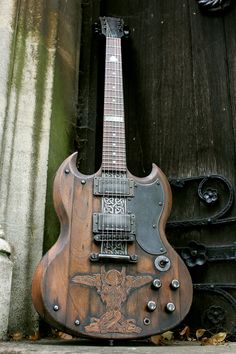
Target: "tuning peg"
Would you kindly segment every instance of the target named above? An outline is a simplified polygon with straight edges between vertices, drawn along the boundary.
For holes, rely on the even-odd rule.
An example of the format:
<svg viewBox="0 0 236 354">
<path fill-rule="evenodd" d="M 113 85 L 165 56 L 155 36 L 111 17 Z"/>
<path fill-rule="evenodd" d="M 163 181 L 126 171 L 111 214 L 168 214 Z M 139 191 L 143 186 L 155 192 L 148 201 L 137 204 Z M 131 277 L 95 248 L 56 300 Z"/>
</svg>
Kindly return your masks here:
<svg viewBox="0 0 236 354">
<path fill-rule="evenodd" d="M 123 29 L 125 39 L 126 38 L 128 38 L 130 33 L 129 29 L 127 25 L 125 25 Z"/>
<path fill-rule="evenodd" d="M 97 22 L 95 22 L 93 26 L 93 29 L 95 34 L 100 35 L 101 33 L 101 28 L 99 23 Z"/>
</svg>

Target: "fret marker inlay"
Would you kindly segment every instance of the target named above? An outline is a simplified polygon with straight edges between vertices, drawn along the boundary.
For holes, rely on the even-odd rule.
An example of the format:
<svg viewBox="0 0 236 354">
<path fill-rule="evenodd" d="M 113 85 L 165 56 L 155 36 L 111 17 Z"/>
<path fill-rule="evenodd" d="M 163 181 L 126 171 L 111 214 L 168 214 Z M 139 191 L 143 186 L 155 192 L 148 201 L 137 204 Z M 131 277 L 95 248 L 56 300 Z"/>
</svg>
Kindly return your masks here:
<svg viewBox="0 0 236 354">
<path fill-rule="evenodd" d="M 104 116 L 104 121 L 113 122 L 124 122 L 124 118 L 121 116 Z M 113 136 L 115 136 L 114 134 Z"/>
<path fill-rule="evenodd" d="M 109 61 L 112 62 L 118 62 L 118 59 L 114 56 L 110 56 Z"/>
</svg>

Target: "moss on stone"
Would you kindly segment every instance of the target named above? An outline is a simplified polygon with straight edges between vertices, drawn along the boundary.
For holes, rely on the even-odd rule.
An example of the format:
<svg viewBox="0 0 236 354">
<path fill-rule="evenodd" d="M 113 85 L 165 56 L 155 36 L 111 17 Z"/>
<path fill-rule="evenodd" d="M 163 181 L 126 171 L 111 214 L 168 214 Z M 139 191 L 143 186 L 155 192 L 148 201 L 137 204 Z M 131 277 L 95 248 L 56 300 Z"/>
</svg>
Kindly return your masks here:
<svg viewBox="0 0 236 354">
<path fill-rule="evenodd" d="M 53 181 L 57 170 L 65 158 L 71 153 L 73 142 L 71 138 L 71 128 L 67 110 L 66 109 L 63 97 L 66 93 L 64 91 L 64 81 L 59 66 L 56 64 L 54 75 L 54 85 L 52 105 L 51 127 L 50 132 L 50 140 L 49 151 L 48 168 L 47 191 L 45 221 L 44 251 L 48 250 L 53 245 L 59 234 L 59 222 L 54 209 L 52 197 L 53 195 Z"/>
</svg>

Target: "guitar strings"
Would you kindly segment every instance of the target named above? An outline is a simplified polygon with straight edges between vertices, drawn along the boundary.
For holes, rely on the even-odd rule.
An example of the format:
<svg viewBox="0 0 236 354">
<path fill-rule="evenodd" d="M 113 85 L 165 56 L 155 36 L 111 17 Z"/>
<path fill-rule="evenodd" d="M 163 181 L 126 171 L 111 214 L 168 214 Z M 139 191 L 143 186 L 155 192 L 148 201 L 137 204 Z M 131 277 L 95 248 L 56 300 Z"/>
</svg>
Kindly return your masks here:
<svg viewBox="0 0 236 354">
<path fill-rule="evenodd" d="M 112 124 L 113 123 L 108 120 L 106 121 L 106 125 L 108 128 L 108 149 L 107 147 L 108 153 L 107 155 L 108 159 L 108 177 L 110 171 L 111 175 L 111 192 L 109 191 L 108 199 L 108 203 L 111 207 L 111 212 L 110 210 L 111 215 L 113 212 L 112 207 L 113 197 L 114 199 L 112 191 L 113 189 L 112 183 L 113 185 L 113 177 L 112 154 L 112 134 L 113 129 Z M 108 54 L 106 58 L 107 62 L 107 68 L 108 68 L 106 81 L 108 89 L 108 94 L 105 96 L 110 98 L 111 94 L 111 87 L 110 80 L 111 64 L 110 59 L 112 51 L 112 39 L 111 41 L 112 36 L 109 25 L 107 25 L 108 30 L 107 47 Z M 107 227 L 107 252 L 110 253 L 110 248 L 112 251 L 113 245 L 113 231 L 112 220 L 111 222 L 111 232 L 109 232 L 109 227 Z M 111 112 L 111 104 L 107 103 L 107 110 L 108 116 Z M 109 234 L 110 234 L 111 240 L 110 242 L 109 238 Z M 111 218 L 114 216 L 112 214 Z"/>
<path fill-rule="evenodd" d="M 106 39 L 105 68 L 105 88 L 104 92 L 105 96 L 104 115 L 104 143 L 103 157 L 104 167 L 103 165 L 104 176 L 110 178 L 111 188 L 102 201 L 102 209 L 104 214 L 113 214 L 110 219 L 111 225 L 109 227 L 109 219 L 108 215 L 104 215 L 102 225 L 102 250 L 109 253 L 113 251 L 120 253 L 127 252 L 127 246 L 121 238 L 123 233 L 125 238 L 127 232 L 126 228 L 127 224 L 125 217 L 126 212 L 125 183 L 126 172 L 124 171 L 126 148 L 125 150 L 124 135 L 125 130 L 124 117 L 123 86 L 122 73 L 121 39 L 114 36 L 110 30 L 109 24 L 107 22 Z M 104 248 L 103 238 L 106 243 Z M 114 242 L 118 249 L 114 248 Z M 106 116 L 113 118 L 105 119 Z M 118 238 L 121 241 L 117 242 Z"/>
</svg>

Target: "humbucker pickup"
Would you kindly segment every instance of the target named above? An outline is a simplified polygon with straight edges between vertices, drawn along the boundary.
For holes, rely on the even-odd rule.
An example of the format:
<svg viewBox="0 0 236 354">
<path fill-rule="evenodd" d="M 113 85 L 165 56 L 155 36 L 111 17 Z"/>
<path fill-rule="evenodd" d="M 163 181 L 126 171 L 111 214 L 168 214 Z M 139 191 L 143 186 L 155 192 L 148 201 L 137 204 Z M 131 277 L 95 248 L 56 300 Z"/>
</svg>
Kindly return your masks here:
<svg viewBox="0 0 236 354">
<path fill-rule="evenodd" d="M 93 233 L 100 233 L 104 231 L 113 232 L 124 232 L 128 233 L 135 234 L 135 215 L 133 214 L 112 214 L 94 213 L 93 216 Z"/>
<path fill-rule="evenodd" d="M 134 180 L 127 178 L 104 177 L 94 177 L 94 195 L 113 195 L 126 196 L 130 196 L 128 197 L 134 196 Z"/>
</svg>

